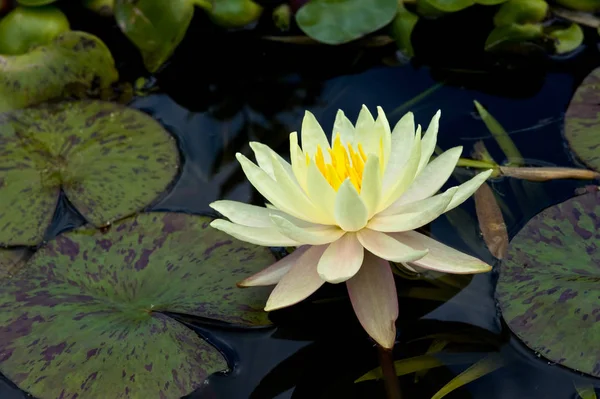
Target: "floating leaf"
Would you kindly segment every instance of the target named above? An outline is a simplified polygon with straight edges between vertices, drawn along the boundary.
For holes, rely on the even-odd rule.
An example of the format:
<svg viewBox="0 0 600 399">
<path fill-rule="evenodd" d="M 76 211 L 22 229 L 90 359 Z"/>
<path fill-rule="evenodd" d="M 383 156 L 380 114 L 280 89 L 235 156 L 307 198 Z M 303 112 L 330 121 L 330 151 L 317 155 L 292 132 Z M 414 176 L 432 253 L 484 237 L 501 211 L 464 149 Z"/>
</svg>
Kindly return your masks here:
<svg viewBox="0 0 600 399">
<path fill-rule="evenodd" d="M 500 166 L 499 169 L 502 175 L 531 181 L 544 181 L 560 179 L 575 179 L 590 180 L 600 178 L 600 173 L 590 170 L 573 168 L 553 167 L 508 167 Z"/>
<path fill-rule="evenodd" d="M 518 149 L 508 134 L 501 125 L 479 102 L 475 100 L 474 103 L 481 118 L 492 135 L 506 156 L 510 164 L 520 165 L 524 164 L 524 160 Z"/>
<path fill-rule="evenodd" d="M 83 0 L 82 3 L 84 7 L 102 16 L 112 16 L 115 2 L 115 0 Z"/>
<path fill-rule="evenodd" d="M 50 4 L 55 2 L 57 0 L 17 0 L 18 3 L 25 6 L 40 6 Z"/>
<path fill-rule="evenodd" d="M 514 24 L 536 23 L 544 20 L 548 12 L 549 7 L 547 2 L 543 0 L 510 0 L 502 5 L 494 17 L 494 23 L 496 27 Z"/>
<path fill-rule="evenodd" d="M 427 0 L 427 2 L 437 9 L 446 12 L 456 12 L 462 10 L 475 4 L 475 0 Z"/>
<path fill-rule="evenodd" d="M 565 117 L 565 136 L 570 147 L 577 156 L 587 165 L 595 170 L 600 171 L 600 134 L 598 134 L 600 127 L 600 86 L 600 67 L 591 72 L 583 81 L 575 92 L 567 109 Z"/>
<path fill-rule="evenodd" d="M 252 0 L 220 0 L 213 3 L 213 6 L 207 10 L 212 21 L 219 26 L 230 28 L 236 28 L 245 26 L 259 19 L 262 13 L 263 8 Z"/>
<path fill-rule="evenodd" d="M 380 29 L 392 21 L 396 14 L 398 6 L 397 0 L 375 0 L 368 2 L 361 0 L 313 0 L 301 7 L 296 14 L 296 21 L 301 30 L 310 37 L 320 42 L 333 45 L 349 42 Z"/>
<path fill-rule="evenodd" d="M 581 399 L 597 399 L 594 386 L 590 384 L 582 384 L 574 383 L 574 386 L 577 392 L 577 393 Z"/>
<path fill-rule="evenodd" d="M 191 21 L 194 11 L 194 6 L 192 2 L 187 0 L 172 0 L 166 1 L 144 0 L 133 1 L 129 0 L 115 0 L 114 14 L 119 27 L 128 38 L 135 44 L 142 54 L 145 66 L 150 72 L 155 72 L 172 54 L 183 38 Z"/>
<path fill-rule="evenodd" d="M 41 45 L 48 44 L 60 34 L 70 30 L 69 21 L 59 8 L 53 6 L 35 7 L 34 8 L 24 7 L 18 7 L 14 9 L 8 14 L 0 19 L 0 54 L 11 55 L 24 54 L 32 48 Z"/>
<path fill-rule="evenodd" d="M 61 188 L 74 206 L 88 221 L 99 227 L 143 209 L 160 195 L 177 174 L 179 157 L 175 140 L 151 117 L 141 112 L 112 103 L 98 101 L 64 102 L 0 114 L 0 245 L 35 245 L 40 242 L 52 218 Z"/>
<path fill-rule="evenodd" d="M 578 11 L 571 10 L 557 7 L 553 7 L 552 12 L 553 14 L 562 18 L 570 21 L 575 22 L 584 26 L 588 26 L 594 28 L 600 28 L 600 17 L 595 16 L 589 13 Z"/>
<path fill-rule="evenodd" d="M 572 23 L 570 26 L 564 29 L 552 29 L 547 35 L 555 40 L 555 49 L 558 54 L 562 54 L 570 52 L 578 48 L 583 42 L 584 38 L 584 34 L 582 29 L 577 23 Z"/>
<path fill-rule="evenodd" d="M 61 34 L 52 43 L 37 48 L 26 54 L 11 56 L 0 56 L 0 112 L 21 108 L 41 103 L 48 100 L 58 98 L 64 95 L 68 86 L 77 84 L 87 88 L 97 85 L 101 87 L 107 87 L 118 79 L 118 74 L 115 68 L 113 59 L 108 49 L 100 39 L 88 33 L 71 31 Z"/>
<path fill-rule="evenodd" d="M 600 2 L 597 0 L 556 0 L 556 3 L 575 10 L 591 12 L 600 11 Z"/>
<path fill-rule="evenodd" d="M 488 36 L 486 40 L 485 47 L 487 51 L 494 49 L 503 44 L 510 43 L 519 43 L 536 40 L 543 37 L 543 27 L 539 24 L 512 24 L 495 28 Z"/>
<path fill-rule="evenodd" d="M 497 291 L 497 297 L 505 319 L 512 331 L 524 341 L 534 351 L 556 363 L 596 376 L 600 376 L 599 359 L 595 350 L 600 334 L 600 312 L 600 290 L 598 285 L 600 261 L 600 191 L 572 198 L 562 203 L 547 209 L 532 218 L 510 243 L 507 257 L 501 268 Z"/>
<path fill-rule="evenodd" d="M 173 213 L 147 213 L 115 223 L 107 233 L 85 228 L 66 233 L 47 243 L 30 259 L 24 272 L 0 286 L 0 371 L 24 390 L 41 399 L 54 399 L 59 397 L 118 398 L 179 398 L 199 387 L 208 375 L 227 368 L 227 363 L 219 351 L 165 312 L 181 313 L 244 326 L 269 325 L 267 314 L 262 311 L 269 289 L 239 290 L 234 284 L 275 261 L 269 249 L 240 242 L 210 227 L 211 218 Z"/>
<path fill-rule="evenodd" d="M 403 7 L 399 7 L 398 12 L 391 25 L 391 35 L 394 39 L 397 45 L 398 49 L 402 51 L 406 56 L 410 57 L 414 56 L 414 52 L 411 40 L 411 36 L 415 26 L 419 19 L 419 17 L 402 6 Z"/>
<path fill-rule="evenodd" d="M 488 184 L 484 182 L 474 194 L 475 205 L 477 217 L 484 241 L 492 255 L 498 259 L 502 259 L 505 257 L 507 248 L 509 242 L 507 228 L 500 208 L 495 195 Z"/>
<path fill-rule="evenodd" d="M 25 248 L 11 249 L 4 249 L 0 248 L 0 285 L 3 284 L 3 279 L 11 276 L 15 274 L 20 271 L 27 261 L 31 255 L 31 251 Z"/>
</svg>

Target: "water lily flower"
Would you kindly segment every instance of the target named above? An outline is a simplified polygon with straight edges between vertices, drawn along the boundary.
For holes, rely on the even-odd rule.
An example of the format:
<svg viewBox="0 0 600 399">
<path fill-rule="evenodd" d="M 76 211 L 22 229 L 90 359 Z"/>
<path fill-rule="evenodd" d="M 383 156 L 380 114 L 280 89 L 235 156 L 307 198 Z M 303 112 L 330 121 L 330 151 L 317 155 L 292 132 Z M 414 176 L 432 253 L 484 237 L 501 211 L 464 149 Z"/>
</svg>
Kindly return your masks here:
<svg viewBox="0 0 600 399">
<path fill-rule="evenodd" d="M 327 282 L 335 284 L 345 282 L 354 311 L 367 333 L 384 348 L 393 348 L 396 334 L 395 323 L 398 316 L 397 293 L 389 261 L 407 263 L 418 267 L 447 273 L 468 274 L 490 271 L 491 266 L 473 257 L 458 251 L 414 230 L 425 225 L 464 202 L 492 174 L 491 170 L 477 174 L 467 182 L 437 194 L 453 172 L 463 149 L 455 146 L 429 162 L 436 145 L 440 113 L 436 113 L 422 138 L 420 125 L 415 129 L 414 115 L 408 112 L 392 130 L 380 106 L 376 121 L 364 105 L 354 126 L 340 109 L 335 120 L 330 144 L 321 126 L 310 112 L 306 112 L 302 123 L 300 147 L 296 131 L 290 134 L 290 163 L 268 147 L 258 142 L 251 142 L 258 166 L 239 152 L 236 156 L 250 182 L 269 202 L 263 207 L 225 200 L 213 202 L 210 206 L 230 220 L 216 219 L 210 225 L 242 241 L 265 246 L 296 246 L 296 250 L 271 266 L 239 283 L 241 287 L 275 285 L 264 310 L 269 311 L 293 305 L 305 299 Z"/>
</svg>

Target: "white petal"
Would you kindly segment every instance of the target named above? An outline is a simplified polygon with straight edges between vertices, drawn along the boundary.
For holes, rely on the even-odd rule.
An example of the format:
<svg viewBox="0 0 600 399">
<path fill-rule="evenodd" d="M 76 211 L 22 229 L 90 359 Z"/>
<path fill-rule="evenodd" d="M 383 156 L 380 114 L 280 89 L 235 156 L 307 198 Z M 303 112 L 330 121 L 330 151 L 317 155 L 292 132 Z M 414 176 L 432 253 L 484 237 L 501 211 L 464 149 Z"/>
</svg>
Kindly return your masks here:
<svg viewBox="0 0 600 399">
<path fill-rule="evenodd" d="M 367 155 L 372 154 L 378 154 L 378 145 L 377 139 L 373 137 L 372 132 L 373 126 L 375 122 L 370 112 L 366 106 L 362 104 L 361 112 L 360 110 L 355 129 L 355 139 L 354 137 L 355 144 L 361 143 L 364 150 Z"/>
<path fill-rule="evenodd" d="M 317 271 L 321 278 L 326 281 L 334 284 L 343 282 L 354 276 L 360 268 L 363 262 L 364 252 L 363 247 L 358 240 L 355 233 L 348 233 L 336 241 L 331 243 L 325 251 L 318 264 Z"/>
<path fill-rule="evenodd" d="M 402 208 L 405 213 L 390 215 L 376 215 L 371 219 L 367 225 L 368 228 L 383 232 L 398 232 L 416 229 L 432 221 L 444 213 L 453 196 L 458 188 L 454 187 L 439 195 L 409 204 Z"/>
<path fill-rule="evenodd" d="M 295 241 L 303 244 L 316 245 L 326 244 L 337 240 L 345 234 L 345 232 L 336 226 L 299 227 L 283 217 L 273 215 L 271 219 L 279 232 L 283 235 Z"/>
<path fill-rule="evenodd" d="M 368 212 L 368 218 L 371 218 L 376 212 L 381 200 L 382 182 L 382 177 L 380 171 L 380 162 L 378 156 L 369 156 L 365 164 L 363 172 L 360 196 L 366 207 Z"/>
<path fill-rule="evenodd" d="M 339 188 L 336 197 L 334 214 L 337 225 L 342 229 L 346 231 L 356 231 L 362 228 L 367 224 L 368 218 L 368 212 L 366 207 L 356 190 L 349 179 L 346 179 Z"/>
<path fill-rule="evenodd" d="M 290 164 L 284 159 L 269 147 L 261 143 L 257 142 L 250 142 L 249 144 L 254 153 L 257 160 L 258 166 L 266 172 L 271 178 L 275 179 L 273 171 L 272 163 L 274 162 L 273 157 L 281 164 L 288 174 L 293 175 L 292 168 Z"/>
<path fill-rule="evenodd" d="M 378 106 L 377 108 L 378 112 L 378 116 L 373 126 L 371 134 L 375 141 L 376 149 L 376 153 L 380 159 L 381 165 L 381 169 L 384 169 L 390 155 L 391 147 L 391 132 L 388 120 L 382 108 Z"/>
<path fill-rule="evenodd" d="M 398 317 L 398 306 L 397 293 L 393 275 L 389 263 L 369 253 L 365 253 L 365 259 L 358 273 L 352 278 L 346 282 L 353 309 L 365 331 L 380 345 L 385 348 L 391 349 L 394 345 L 396 334 L 395 322 Z"/>
<path fill-rule="evenodd" d="M 302 150 L 298 144 L 297 132 L 292 132 L 289 137 L 290 137 L 290 153 L 291 163 L 292 169 L 297 181 L 304 190 L 307 191 L 307 169 L 306 158 Z"/>
<path fill-rule="evenodd" d="M 282 234 L 274 227 L 251 227 L 239 225 L 220 219 L 216 219 L 210 223 L 210 226 L 216 229 L 224 232 L 242 241 L 248 242 L 256 245 L 267 246 L 299 246 L 303 243 L 291 239 L 288 237 Z"/>
<path fill-rule="evenodd" d="M 315 226 L 315 224 L 301 220 L 274 208 L 265 208 L 234 201 L 226 200 L 220 200 L 209 204 L 210 207 L 229 219 L 233 223 L 251 227 L 274 227 L 269 215 L 279 215 L 293 221 L 293 223 L 302 227 Z"/>
<path fill-rule="evenodd" d="M 416 177 L 411 186 L 407 189 L 405 193 L 386 209 L 381 212 L 382 215 L 385 215 L 397 213 L 397 208 L 405 204 L 424 199 L 432 196 L 441 188 L 451 175 L 455 168 L 462 151 L 462 147 L 458 146 L 446 151 L 426 166 L 420 174 Z"/>
<path fill-rule="evenodd" d="M 311 247 L 309 246 L 301 246 L 288 255 L 278 261 L 272 265 L 261 271 L 243 280 L 236 285 L 239 287 L 244 287 L 265 286 L 277 284 L 281 279 L 287 273 L 300 257 L 303 254 Z"/>
<path fill-rule="evenodd" d="M 438 110 L 432 119 L 423 138 L 422 142 L 421 153 L 421 158 L 417 174 L 418 175 L 428 163 L 435 149 L 437 138 L 439 126 L 439 121 L 442 111 Z"/>
<path fill-rule="evenodd" d="M 413 113 L 409 112 L 403 116 L 394 128 L 391 134 L 390 151 L 390 155 L 386 165 L 383 183 L 384 190 L 388 188 L 396 181 L 397 176 L 408 160 L 411 154 L 411 151 L 415 137 L 415 126 Z"/>
<path fill-rule="evenodd" d="M 411 262 L 421 258 L 427 254 L 428 250 L 414 249 L 407 245 L 401 243 L 395 239 L 384 233 L 368 229 L 363 229 L 357 233 L 359 242 L 370 252 L 386 260 L 396 262 Z"/>
<path fill-rule="evenodd" d="M 311 160 L 308 168 L 307 181 L 307 192 L 312 203 L 321 208 L 326 213 L 330 215 L 334 215 L 336 192 L 322 174 L 313 160 Z"/>
<path fill-rule="evenodd" d="M 416 248 L 425 249 L 429 249 L 429 253 L 424 257 L 411 263 L 423 268 L 443 272 L 457 274 L 469 274 L 480 273 L 490 271 L 492 267 L 484 262 L 471 256 L 458 251 L 418 232 L 411 231 L 389 234 L 399 241 Z"/>
<path fill-rule="evenodd" d="M 312 294 L 326 282 L 319 277 L 317 270 L 317 264 L 327 246 L 312 246 L 303 254 L 299 257 L 295 263 L 279 282 L 269 297 L 265 307 L 265 311 L 271 311 L 293 305 L 305 299 Z"/>
<path fill-rule="evenodd" d="M 332 133 L 332 138 L 334 139 L 338 133 L 341 140 L 344 145 L 354 142 L 355 130 L 354 126 L 349 119 L 345 115 L 341 109 L 337 111 L 337 112 Z"/>
<path fill-rule="evenodd" d="M 331 147 L 330 146 L 326 136 L 322 128 L 312 113 L 306 110 L 302 123 L 301 134 L 302 150 L 312 158 L 316 153 L 319 145 L 327 162 L 330 158 L 327 149 Z"/>
<path fill-rule="evenodd" d="M 451 201 L 445 210 L 447 212 L 453 209 L 463 203 L 467 199 L 474 194 L 474 193 L 489 177 L 493 172 L 491 169 L 486 171 L 478 173 L 478 174 L 466 182 L 462 184 L 457 187 L 458 189 Z"/>
</svg>

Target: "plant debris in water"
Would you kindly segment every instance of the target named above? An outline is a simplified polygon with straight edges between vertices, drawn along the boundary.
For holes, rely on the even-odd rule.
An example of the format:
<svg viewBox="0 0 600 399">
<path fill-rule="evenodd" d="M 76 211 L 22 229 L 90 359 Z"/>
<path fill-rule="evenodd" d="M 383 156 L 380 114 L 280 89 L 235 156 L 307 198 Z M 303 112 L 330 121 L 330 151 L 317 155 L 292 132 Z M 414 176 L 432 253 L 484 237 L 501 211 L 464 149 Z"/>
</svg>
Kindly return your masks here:
<svg viewBox="0 0 600 399">
<path fill-rule="evenodd" d="M 106 233 L 87 227 L 66 233 L 47 243 L 31 258 L 23 272 L 0 286 L 0 371 L 24 390 L 41 399 L 70 398 L 178 398 L 196 390 L 210 373 L 227 369 L 227 362 L 219 351 L 187 327 L 164 312 L 192 315 L 241 326 L 263 326 L 271 324 L 262 308 L 269 289 L 241 290 L 234 284 L 274 262 L 270 249 L 243 243 L 209 227 L 210 217 L 158 212 L 138 215 L 115 223 Z"/>
</svg>

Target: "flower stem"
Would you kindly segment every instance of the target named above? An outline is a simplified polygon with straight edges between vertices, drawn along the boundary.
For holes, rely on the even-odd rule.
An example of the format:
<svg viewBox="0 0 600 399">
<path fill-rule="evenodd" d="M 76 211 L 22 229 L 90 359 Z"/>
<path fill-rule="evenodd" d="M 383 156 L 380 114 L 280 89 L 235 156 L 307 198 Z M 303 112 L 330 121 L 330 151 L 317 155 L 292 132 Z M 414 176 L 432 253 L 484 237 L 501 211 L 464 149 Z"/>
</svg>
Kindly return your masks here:
<svg viewBox="0 0 600 399">
<path fill-rule="evenodd" d="M 399 383 L 396 374 L 392 355 L 392 351 L 381 346 L 377 345 L 380 365 L 381 365 L 382 373 L 385 385 L 386 395 L 387 399 L 402 399 L 402 395 Z"/>
</svg>

